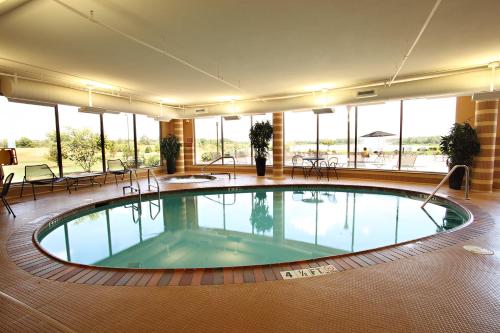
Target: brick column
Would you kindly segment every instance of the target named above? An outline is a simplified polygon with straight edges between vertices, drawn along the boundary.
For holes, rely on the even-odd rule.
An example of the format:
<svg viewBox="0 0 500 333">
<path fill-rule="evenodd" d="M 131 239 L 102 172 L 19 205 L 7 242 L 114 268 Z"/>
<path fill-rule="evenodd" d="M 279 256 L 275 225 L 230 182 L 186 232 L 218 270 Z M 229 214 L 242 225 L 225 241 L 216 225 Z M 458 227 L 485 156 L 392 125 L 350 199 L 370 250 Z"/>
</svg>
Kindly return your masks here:
<svg viewBox="0 0 500 333">
<path fill-rule="evenodd" d="M 181 148 L 180 152 L 179 157 L 176 161 L 176 172 L 183 172 L 185 171 L 184 164 L 184 143 L 183 120 L 181 119 L 174 119 L 173 121 L 172 119 L 173 125 L 173 133 L 179 140 L 183 145 Z"/>
<path fill-rule="evenodd" d="M 283 112 L 274 112 L 273 115 L 273 178 L 283 178 Z"/>
<path fill-rule="evenodd" d="M 497 129 L 498 101 L 480 101 L 476 102 L 475 123 L 477 132 L 481 146 L 479 155 L 475 157 L 472 172 L 472 183 L 473 189 L 481 191 L 492 191 L 493 185 L 495 158 L 495 148 Z"/>
<path fill-rule="evenodd" d="M 496 130 L 495 147 L 499 146 L 498 150 L 496 147 L 495 152 L 494 172 L 493 181 L 493 189 L 500 189 L 500 135 L 500 123 L 498 120 L 498 115 L 500 112 L 500 101 L 497 101 L 497 126 Z"/>
</svg>

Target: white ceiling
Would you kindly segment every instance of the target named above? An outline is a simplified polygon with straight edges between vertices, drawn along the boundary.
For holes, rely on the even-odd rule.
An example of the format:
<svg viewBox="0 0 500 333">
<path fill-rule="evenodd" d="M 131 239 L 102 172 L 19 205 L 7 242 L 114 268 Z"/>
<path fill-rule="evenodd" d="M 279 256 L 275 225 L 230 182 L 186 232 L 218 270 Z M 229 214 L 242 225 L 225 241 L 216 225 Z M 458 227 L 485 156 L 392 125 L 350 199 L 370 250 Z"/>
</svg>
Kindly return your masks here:
<svg viewBox="0 0 500 333">
<path fill-rule="evenodd" d="M 60 1 L 87 15 L 93 10 L 95 20 L 167 52 L 198 68 L 242 88 L 236 89 L 80 16 L 54 0 L 33 0 L 5 13 L 5 7 L 21 1 L 8 0 L 0 4 L 0 71 L 17 72 L 75 81 L 77 77 L 108 84 L 147 99 L 165 98 L 184 104 L 211 102 L 222 96 L 249 98 L 300 92 L 306 87 L 324 84 L 339 87 L 392 77 L 434 5 L 436 0 L 239 0 L 167 0 L 62 0 Z M 404 75 L 483 65 L 500 58 L 500 0 L 443 0 L 431 22 L 400 74 Z"/>
</svg>

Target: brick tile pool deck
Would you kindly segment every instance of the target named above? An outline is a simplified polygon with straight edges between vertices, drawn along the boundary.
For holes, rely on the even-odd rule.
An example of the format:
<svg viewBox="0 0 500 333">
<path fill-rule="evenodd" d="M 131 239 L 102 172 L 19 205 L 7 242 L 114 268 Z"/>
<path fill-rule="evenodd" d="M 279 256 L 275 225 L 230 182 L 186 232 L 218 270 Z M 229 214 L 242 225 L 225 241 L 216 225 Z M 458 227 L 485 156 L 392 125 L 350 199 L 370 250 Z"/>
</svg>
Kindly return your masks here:
<svg viewBox="0 0 500 333">
<path fill-rule="evenodd" d="M 121 185 L 110 184 L 99 188 L 82 189 L 70 195 L 62 192 L 41 195 L 36 202 L 27 197 L 12 206 L 19 218 L 13 219 L 0 207 L 0 331 L 99 332 L 121 331 L 218 332 L 318 332 L 500 332 L 500 244 L 499 240 L 500 192 L 486 193 L 473 192 L 471 201 L 462 200 L 463 192 L 443 189 L 440 193 L 465 206 L 474 214 L 474 221 L 461 229 L 425 238 L 419 241 L 337 257 L 286 264 L 236 268 L 169 270 L 120 270 L 92 268 L 59 262 L 39 251 L 32 241 L 33 231 L 51 217 L 85 204 L 121 197 Z M 215 186 L 274 185 L 294 183 L 329 183 L 325 181 L 297 179 L 276 180 L 242 175 L 235 180 L 220 179 L 213 182 L 197 184 L 162 184 L 162 190 L 171 190 Z M 280 271 L 329 265 L 338 269 L 335 273 L 303 279 L 283 280 Z M 342 180 L 328 184 L 378 186 L 426 192 L 432 191 L 432 186 L 406 183 L 348 180 Z M 461 248 L 464 244 L 481 246 L 494 250 L 494 255 L 482 256 L 470 253 Z"/>
</svg>

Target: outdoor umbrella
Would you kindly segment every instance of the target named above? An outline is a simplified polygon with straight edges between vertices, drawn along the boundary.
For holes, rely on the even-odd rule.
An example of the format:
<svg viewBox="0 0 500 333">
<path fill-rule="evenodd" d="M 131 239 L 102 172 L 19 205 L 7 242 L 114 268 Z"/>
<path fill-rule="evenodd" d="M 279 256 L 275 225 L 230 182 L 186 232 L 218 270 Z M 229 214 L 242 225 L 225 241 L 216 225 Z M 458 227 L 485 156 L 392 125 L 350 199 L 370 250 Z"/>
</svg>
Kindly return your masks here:
<svg viewBox="0 0 500 333">
<path fill-rule="evenodd" d="M 395 136 L 395 134 L 390 133 L 382 131 L 375 131 L 370 133 L 369 133 L 362 136 L 363 137 L 380 137 Z"/>
<path fill-rule="evenodd" d="M 369 133 L 361 136 L 361 137 L 368 138 L 378 138 L 391 136 L 395 136 L 395 134 L 390 133 L 382 131 L 376 131 Z M 380 140 L 379 138 L 378 143 L 379 148 L 381 148 L 380 145 Z"/>
</svg>

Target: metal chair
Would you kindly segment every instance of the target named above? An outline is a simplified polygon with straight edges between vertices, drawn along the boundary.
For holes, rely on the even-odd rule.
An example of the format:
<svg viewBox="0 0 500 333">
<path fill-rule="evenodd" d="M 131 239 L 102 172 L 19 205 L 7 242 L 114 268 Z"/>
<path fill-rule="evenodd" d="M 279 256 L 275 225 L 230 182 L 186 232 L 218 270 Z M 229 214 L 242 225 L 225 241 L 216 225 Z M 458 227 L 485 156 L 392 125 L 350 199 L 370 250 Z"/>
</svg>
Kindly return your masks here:
<svg viewBox="0 0 500 333">
<path fill-rule="evenodd" d="M 5 179 L 4 183 L 3 184 L 2 190 L 0 194 L 0 198 L 7 209 L 9 213 L 9 216 L 12 212 L 13 217 L 16 218 L 16 216 L 6 199 L 6 197 L 8 194 L 12 180 L 14 176 L 14 173 L 10 173 Z"/>
<path fill-rule="evenodd" d="M 116 159 L 114 160 L 108 160 L 107 163 L 108 167 L 105 176 L 104 181 L 104 185 L 106 182 L 107 174 L 109 173 L 114 175 L 116 184 L 118 184 L 117 181 L 117 175 L 122 175 L 122 182 L 124 179 L 125 174 L 129 173 L 129 178 L 132 179 L 132 170 L 127 168 L 124 164 L 120 159 Z"/>
<path fill-rule="evenodd" d="M 71 194 L 67 177 L 57 177 L 55 175 L 47 164 L 43 164 L 39 165 L 29 165 L 25 166 L 25 175 L 23 179 L 20 196 L 21 198 L 22 196 L 25 182 L 31 184 L 32 188 L 33 196 L 34 200 L 36 200 L 35 185 L 51 185 L 51 191 L 53 191 L 55 183 L 66 182 L 66 187 Z"/>
<path fill-rule="evenodd" d="M 297 168 L 301 168 L 303 172 L 304 177 L 307 177 L 306 168 L 305 170 L 304 164 L 303 157 L 299 155 L 296 155 L 292 157 L 292 171 L 291 175 L 293 179 L 294 175 L 294 169 Z"/>
<path fill-rule="evenodd" d="M 338 158 L 336 157 L 331 157 L 326 161 L 322 161 L 320 164 L 320 168 L 325 168 L 326 170 L 327 178 L 329 181 L 329 176 L 330 170 L 333 170 L 338 181 L 338 178 L 339 180 L 338 174 L 336 169 L 338 164 Z"/>
</svg>

